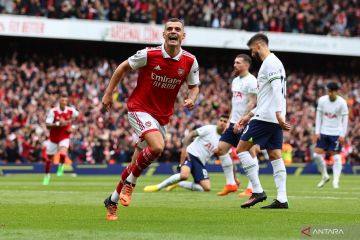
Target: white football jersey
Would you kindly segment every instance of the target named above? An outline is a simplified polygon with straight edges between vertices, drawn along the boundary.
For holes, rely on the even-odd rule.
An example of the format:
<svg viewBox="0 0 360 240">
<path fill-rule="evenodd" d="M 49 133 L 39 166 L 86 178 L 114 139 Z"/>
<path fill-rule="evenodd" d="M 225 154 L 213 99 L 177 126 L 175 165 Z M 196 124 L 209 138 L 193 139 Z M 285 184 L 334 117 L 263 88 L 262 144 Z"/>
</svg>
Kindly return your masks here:
<svg viewBox="0 0 360 240">
<path fill-rule="evenodd" d="M 204 166 L 209 159 L 210 159 L 214 152 L 218 144 L 221 135 L 217 132 L 217 126 L 215 125 L 206 125 L 197 129 L 196 130 L 199 136 L 195 138 L 193 142 L 186 148 L 187 152 L 196 157 L 198 157 L 201 162 L 202 162 Z"/>
<path fill-rule="evenodd" d="M 317 111 L 321 112 L 321 122 L 320 126 L 316 126 L 316 133 L 319 134 L 319 133 L 332 136 L 338 136 L 343 135 L 343 130 L 342 115 L 348 115 L 348 109 L 346 101 L 342 97 L 338 96 L 334 102 L 331 102 L 329 97 L 330 96 L 326 95 L 319 98 L 318 103 Z"/>
<path fill-rule="evenodd" d="M 257 94 L 257 79 L 250 73 L 243 77 L 239 76 L 233 79 L 232 84 L 231 91 L 232 89 L 232 110 L 230 122 L 235 123 L 239 121 L 239 120 L 245 113 L 246 108 L 249 101 L 249 94 Z"/>
<path fill-rule="evenodd" d="M 284 67 L 281 61 L 272 53 L 266 57 L 262 64 L 257 77 L 258 83 L 257 106 L 255 110 L 253 119 L 257 119 L 263 121 L 269 122 L 278 123 L 276 116 L 276 106 L 274 105 L 274 101 L 275 97 L 273 92 L 272 83 L 273 81 L 277 80 L 281 81 L 282 89 L 281 89 L 283 97 L 281 104 L 281 110 L 283 119 L 285 120 L 286 110 L 286 76 Z"/>
</svg>

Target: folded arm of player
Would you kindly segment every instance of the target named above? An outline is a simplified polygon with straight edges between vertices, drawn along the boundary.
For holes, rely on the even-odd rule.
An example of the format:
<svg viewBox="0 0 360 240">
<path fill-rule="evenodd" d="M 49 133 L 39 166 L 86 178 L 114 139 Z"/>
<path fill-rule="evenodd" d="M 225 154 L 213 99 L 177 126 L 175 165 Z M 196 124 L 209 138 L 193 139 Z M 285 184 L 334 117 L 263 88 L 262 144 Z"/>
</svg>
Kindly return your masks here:
<svg viewBox="0 0 360 240">
<path fill-rule="evenodd" d="M 108 111 L 111 109 L 113 102 L 112 96 L 114 90 L 120 82 L 124 77 L 127 72 L 130 71 L 131 68 L 128 60 L 125 60 L 118 66 L 113 75 L 105 91 L 105 93 L 102 99 L 102 104 L 104 108 Z"/>
</svg>

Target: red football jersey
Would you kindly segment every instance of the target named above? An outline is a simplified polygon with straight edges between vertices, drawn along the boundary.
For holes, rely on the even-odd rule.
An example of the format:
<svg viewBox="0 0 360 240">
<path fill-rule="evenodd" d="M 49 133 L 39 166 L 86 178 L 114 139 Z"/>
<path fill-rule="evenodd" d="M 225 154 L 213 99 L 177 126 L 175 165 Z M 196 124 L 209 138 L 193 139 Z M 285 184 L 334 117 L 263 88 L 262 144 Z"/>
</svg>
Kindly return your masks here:
<svg viewBox="0 0 360 240">
<path fill-rule="evenodd" d="M 65 107 L 64 111 L 60 111 L 62 110 L 58 107 L 56 107 L 51 109 L 46 119 L 46 123 L 54 123 L 58 122 L 62 118 L 65 120 L 70 120 L 77 117 L 79 113 L 78 112 L 77 110 L 71 107 Z M 71 128 L 71 124 L 69 124 L 65 126 L 60 126 L 52 127 L 50 130 L 50 134 L 49 138 L 51 142 L 55 143 L 59 143 L 61 141 L 70 137 L 70 133 L 69 129 Z"/>
<path fill-rule="evenodd" d="M 166 125 L 169 121 L 170 117 L 173 113 L 174 104 L 181 85 L 186 81 L 188 85 L 195 85 L 199 84 L 198 64 L 195 57 L 189 53 L 181 49 L 180 53 L 176 57 L 172 58 L 168 55 L 164 49 L 164 45 L 159 47 L 143 49 L 128 59 L 130 65 L 132 69 L 139 69 L 139 73 L 137 81 L 137 85 L 127 102 L 128 110 L 131 112 L 146 112 L 152 116 L 162 125 Z"/>
</svg>

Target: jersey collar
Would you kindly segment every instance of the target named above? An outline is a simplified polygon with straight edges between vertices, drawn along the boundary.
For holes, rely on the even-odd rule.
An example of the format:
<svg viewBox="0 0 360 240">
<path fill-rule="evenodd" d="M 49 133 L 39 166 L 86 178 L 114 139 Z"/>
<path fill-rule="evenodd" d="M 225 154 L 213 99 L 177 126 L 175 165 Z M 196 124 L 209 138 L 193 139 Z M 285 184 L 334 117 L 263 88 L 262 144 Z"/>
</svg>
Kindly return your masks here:
<svg viewBox="0 0 360 240">
<path fill-rule="evenodd" d="M 171 58 L 171 57 L 165 50 L 164 44 L 161 45 L 162 54 L 164 58 Z M 174 60 L 179 61 L 181 56 L 183 52 L 182 48 L 180 48 L 180 51 L 178 55 L 172 58 Z"/>
</svg>

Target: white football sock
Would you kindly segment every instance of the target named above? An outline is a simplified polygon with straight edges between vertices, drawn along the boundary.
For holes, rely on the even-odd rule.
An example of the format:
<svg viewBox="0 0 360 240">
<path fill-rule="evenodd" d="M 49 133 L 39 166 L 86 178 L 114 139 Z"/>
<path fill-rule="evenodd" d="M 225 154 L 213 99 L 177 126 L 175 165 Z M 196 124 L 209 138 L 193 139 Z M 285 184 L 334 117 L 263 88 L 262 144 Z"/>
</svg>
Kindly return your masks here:
<svg viewBox="0 0 360 240">
<path fill-rule="evenodd" d="M 159 184 L 158 185 L 159 189 L 162 189 L 166 187 L 176 183 L 180 181 L 180 173 L 176 173 L 178 174 L 175 174 L 164 180 L 164 181 Z"/>
<path fill-rule="evenodd" d="M 119 195 L 116 190 L 112 193 L 111 197 L 111 201 L 115 202 L 116 204 L 119 200 Z"/>
<path fill-rule="evenodd" d="M 286 185 L 286 177 L 287 177 L 285 165 L 282 159 L 282 158 L 275 160 L 271 161 L 271 162 L 273 169 L 273 174 L 277 190 L 277 200 L 282 203 L 287 202 Z"/>
<path fill-rule="evenodd" d="M 262 193 L 263 191 L 263 189 L 260 182 L 258 172 L 258 162 L 253 159 L 248 151 L 246 151 L 238 154 L 238 156 L 242 165 L 243 168 L 253 187 L 253 192 L 256 193 Z"/>
<path fill-rule="evenodd" d="M 313 156 L 314 160 L 318 167 L 318 169 L 320 172 L 322 176 L 322 178 L 328 178 L 329 176 L 327 172 L 327 169 L 325 161 L 322 154 L 320 154 L 314 153 Z"/>
<path fill-rule="evenodd" d="M 204 191 L 204 190 L 201 185 L 198 184 L 193 182 L 185 181 L 181 181 L 180 183 L 179 181 L 179 186 L 186 189 L 194 191 L 202 191 L 200 192 Z"/>
<path fill-rule="evenodd" d="M 268 150 L 264 149 L 260 151 L 262 152 L 260 153 L 262 153 L 265 160 L 269 160 L 269 156 L 267 151 Z"/>
<path fill-rule="evenodd" d="M 219 156 L 220 161 L 221 159 L 221 164 L 223 169 L 226 180 L 226 184 L 233 185 L 235 185 L 236 184 L 234 175 L 233 168 L 234 168 L 232 160 L 229 154 L 224 154 L 226 155 Z"/>
<path fill-rule="evenodd" d="M 126 181 L 127 181 L 133 184 L 137 184 L 136 183 L 138 177 L 136 177 L 132 174 L 134 173 L 129 173 L 131 174 L 127 177 Z"/>
<path fill-rule="evenodd" d="M 253 189 L 250 179 L 248 182 L 247 188 L 249 189 Z"/>
<path fill-rule="evenodd" d="M 340 177 L 342 169 L 341 155 L 339 154 L 335 154 L 337 155 L 334 155 L 333 174 L 333 178 L 334 176 L 333 183 L 338 184 L 339 182 Z"/>
</svg>

